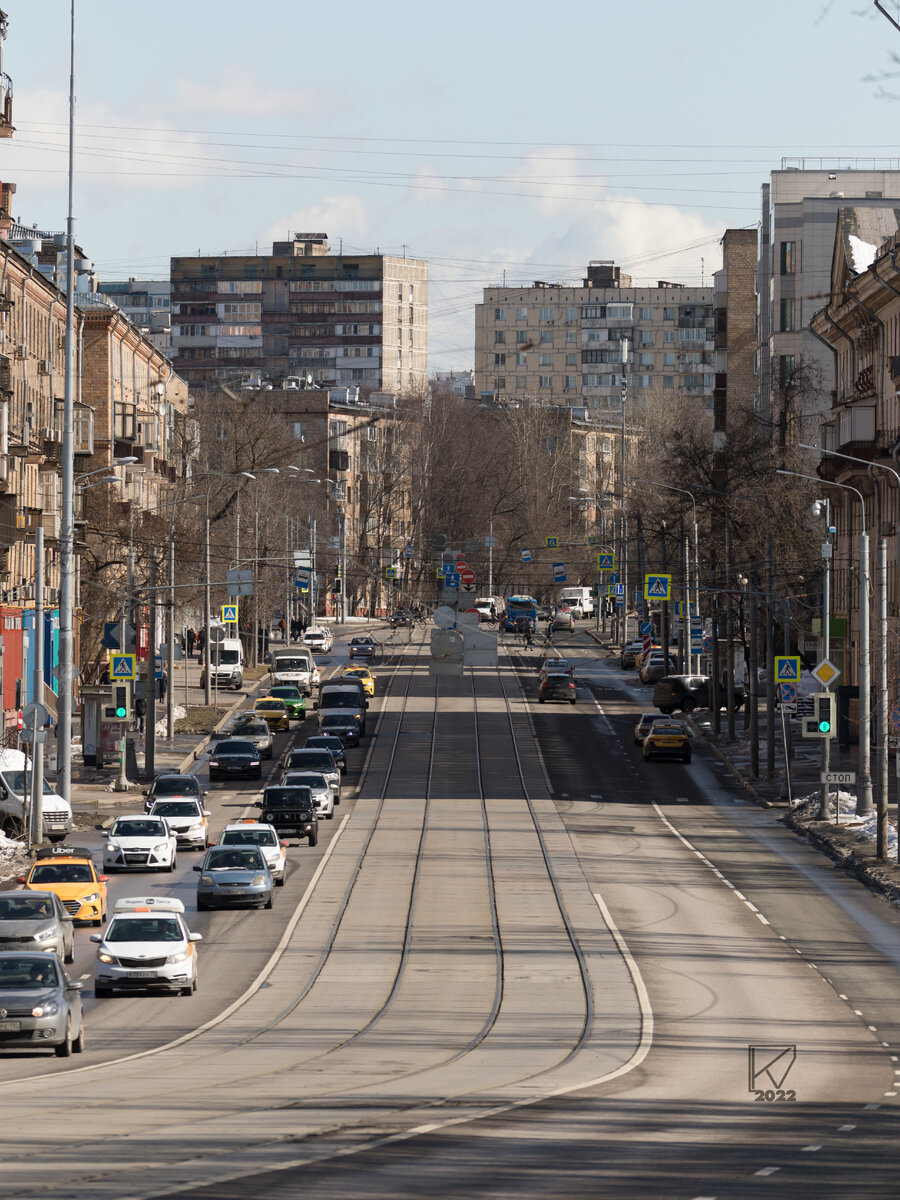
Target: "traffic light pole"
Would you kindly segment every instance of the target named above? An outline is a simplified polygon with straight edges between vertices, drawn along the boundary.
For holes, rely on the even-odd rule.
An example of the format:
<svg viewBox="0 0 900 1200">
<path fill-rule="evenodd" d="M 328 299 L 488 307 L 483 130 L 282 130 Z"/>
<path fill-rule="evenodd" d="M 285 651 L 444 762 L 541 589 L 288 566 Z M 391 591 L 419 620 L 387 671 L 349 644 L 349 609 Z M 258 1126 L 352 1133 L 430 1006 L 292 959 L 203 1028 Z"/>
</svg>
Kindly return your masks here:
<svg viewBox="0 0 900 1200">
<path fill-rule="evenodd" d="M 888 795 L 889 781 L 888 720 L 888 667 L 887 644 L 888 631 L 887 614 L 887 557 L 886 540 L 883 536 L 878 539 L 877 553 L 878 561 L 878 642 L 879 648 L 877 690 L 878 754 L 878 790 L 876 799 L 877 821 L 876 825 L 877 857 L 883 861 L 888 856 Z"/>
<path fill-rule="evenodd" d="M 129 790 L 129 784 L 126 771 L 126 754 L 127 722 L 123 722 L 121 728 L 119 774 L 113 786 L 113 790 L 117 792 L 125 792 Z M 120 628 L 119 644 L 123 651 L 127 644 L 126 639 L 126 631 L 128 622 L 129 606 L 131 599 L 131 589 L 123 602 L 122 617 Z"/>
<path fill-rule="evenodd" d="M 826 499 L 826 520 L 827 542 L 823 546 L 823 659 L 830 660 L 830 632 L 831 578 L 832 555 L 830 530 L 831 522 L 831 510 L 830 501 Z M 820 805 L 819 820 L 830 820 L 830 803 L 829 784 L 824 781 L 830 766 L 830 749 L 831 739 L 825 738 L 822 743 L 821 766 L 823 779 Z M 830 690 L 830 686 L 825 689 Z"/>
</svg>

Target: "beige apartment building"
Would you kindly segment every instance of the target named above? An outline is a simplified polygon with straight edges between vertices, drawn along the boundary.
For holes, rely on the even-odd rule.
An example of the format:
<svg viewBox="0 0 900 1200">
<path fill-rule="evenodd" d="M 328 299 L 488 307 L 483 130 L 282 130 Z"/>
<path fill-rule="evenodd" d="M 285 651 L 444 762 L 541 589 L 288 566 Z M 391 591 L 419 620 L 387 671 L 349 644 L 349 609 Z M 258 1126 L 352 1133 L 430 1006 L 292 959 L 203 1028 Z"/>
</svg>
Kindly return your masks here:
<svg viewBox="0 0 900 1200">
<path fill-rule="evenodd" d="M 623 382 L 638 400 L 652 394 L 688 397 L 711 408 L 714 388 L 715 296 L 713 287 L 692 288 L 662 281 L 654 288 L 635 288 L 612 262 L 591 262 L 581 288 L 536 281 L 531 287 L 493 287 L 484 289 L 484 301 L 476 307 L 475 356 L 475 395 L 569 406 L 599 412 L 620 408 Z"/>
<path fill-rule="evenodd" d="M 325 233 L 298 233 L 289 241 L 273 243 L 272 255 L 173 258 L 171 262 L 172 357 L 177 371 L 190 382 L 239 384 L 256 379 L 276 385 L 295 377 L 322 386 L 357 386 L 362 389 L 424 394 L 427 383 L 428 310 L 428 263 L 385 254 L 331 254 Z"/>
</svg>

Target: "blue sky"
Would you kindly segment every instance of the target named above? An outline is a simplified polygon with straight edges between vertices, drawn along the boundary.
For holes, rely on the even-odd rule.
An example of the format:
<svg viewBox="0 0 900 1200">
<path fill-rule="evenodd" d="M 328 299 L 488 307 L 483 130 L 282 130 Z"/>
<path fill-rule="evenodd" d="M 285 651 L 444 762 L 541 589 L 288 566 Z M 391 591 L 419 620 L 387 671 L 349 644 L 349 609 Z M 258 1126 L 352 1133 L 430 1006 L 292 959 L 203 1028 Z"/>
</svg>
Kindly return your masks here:
<svg viewBox="0 0 900 1200">
<path fill-rule="evenodd" d="M 589 259 L 614 259 L 642 285 L 662 278 L 697 284 L 719 266 L 723 229 L 757 224 L 760 185 L 783 158 L 900 157 L 895 131 L 900 110 L 900 81 L 888 78 L 900 38 L 868 0 L 757 0 L 752 6 L 722 0 L 538 3 L 533 0 L 458 0 L 452 5 L 349 1 L 324 9 L 287 0 L 157 0 L 151 5 L 77 0 L 77 84 L 76 235 L 105 278 L 166 277 L 170 254 L 244 252 L 300 229 L 324 230 L 347 250 L 405 253 L 430 261 L 431 370 L 472 365 L 473 309 L 486 285 L 542 279 L 577 283 Z M 0 0 L 11 20 L 2 65 L 13 81 L 15 138 L 0 144 L 0 177 L 18 183 L 13 214 L 44 229 L 64 229 L 66 209 L 65 148 L 68 81 L 68 0 Z"/>
</svg>

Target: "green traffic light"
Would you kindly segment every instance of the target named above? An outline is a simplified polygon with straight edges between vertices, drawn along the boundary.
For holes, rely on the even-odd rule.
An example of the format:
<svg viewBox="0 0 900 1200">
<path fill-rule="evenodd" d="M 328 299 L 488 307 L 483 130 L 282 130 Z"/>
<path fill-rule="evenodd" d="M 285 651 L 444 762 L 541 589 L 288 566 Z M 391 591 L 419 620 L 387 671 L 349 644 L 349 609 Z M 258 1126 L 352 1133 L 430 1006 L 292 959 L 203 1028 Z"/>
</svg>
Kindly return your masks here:
<svg viewBox="0 0 900 1200">
<path fill-rule="evenodd" d="M 820 732 L 825 733 L 829 732 L 831 728 L 831 723 L 827 720 L 820 720 L 818 727 Z"/>
<path fill-rule="evenodd" d="M 116 716 L 119 718 L 125 718 L 127 714 L 127 709 L 123 706 L 118 706 L 116 710 Z"/>
</svg>

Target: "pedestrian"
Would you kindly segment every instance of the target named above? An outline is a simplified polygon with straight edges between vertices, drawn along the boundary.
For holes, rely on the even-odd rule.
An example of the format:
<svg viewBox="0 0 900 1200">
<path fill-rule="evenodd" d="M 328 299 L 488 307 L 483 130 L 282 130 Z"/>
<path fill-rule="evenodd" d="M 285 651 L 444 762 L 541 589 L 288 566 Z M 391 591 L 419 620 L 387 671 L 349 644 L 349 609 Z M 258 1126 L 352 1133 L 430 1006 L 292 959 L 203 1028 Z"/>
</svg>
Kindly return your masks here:
<svg viewBox="0 0 900 1200">
<path fill-rule="evenodd" d="M 135 699 L 133 707 L 134 711 L 134 715 L 137 722 L 139 732 L 144 733 L 144 722 L 146 710 L 146 702 L 144 698 L 139 697 Z"/>
<path fill-rule="evenodd" d="M 194 645 L 197 640 L 197 635 L 195 631 L 192 627 L 189 627 L 186 632 L 187 656 L 192 658 Z"/>
<path fill-rule="evenodd" d="M 196 643 L 198 658 L 202 657 L 205 641 L 205 631 L 201 628 L 196 635 Z"/>
</svg>

